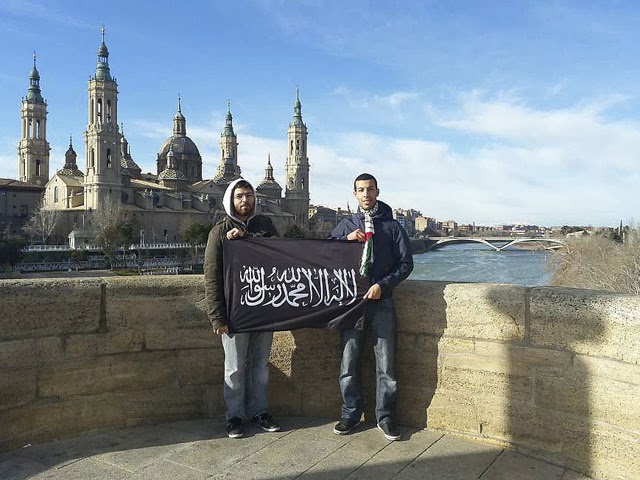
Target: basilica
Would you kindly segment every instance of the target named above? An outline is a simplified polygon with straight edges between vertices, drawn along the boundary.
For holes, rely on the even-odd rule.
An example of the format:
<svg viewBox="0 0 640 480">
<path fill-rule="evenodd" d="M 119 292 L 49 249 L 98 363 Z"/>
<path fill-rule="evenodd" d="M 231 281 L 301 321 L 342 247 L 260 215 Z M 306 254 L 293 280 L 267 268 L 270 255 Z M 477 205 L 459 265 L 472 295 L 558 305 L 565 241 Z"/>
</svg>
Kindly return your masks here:
<svg viewBox="0 0 640 480">
<path fill-rule="evenodd" d="M 177 111 L 173 119 L 173 131 L 159 149 L 156 160 L 156 173 L 143 173 L 133 158 L 118 117 L 118 85 L 110 69 L 104 29 L 101 43 L 98 48 L 95 74 L 88 80 L 88 119 L 84 139 L 84 163 L 81 169 L 71 138 L 65 155 L 64 164 L 50 176 L 50 148 L 47 139 L 47 104 L 42 95 L 35 57 L 27 94 L 22 101 L 22 123 L 18 165 L 19 179 L 26 184 L 44 186 L 42 209 L 60 212 L 59 235 L 68 235 L 72 244 L 91 243 L 91 217 L 108 203 L 119 202 L 140 228 L 141 243 L 173 243 L 182 241 L 181 233 L 186 225 L 193 223 L 212 223 L 223 214 L 222 200 L 227 184 L 242 176 L 238 156 L 238 144 L 229 102 L 220 142 L 220 161 L 213 179 L 202 179 L 203 161 L 199 149 L 187 134 L 187 123 L 178 97 Z M 309 161 L 307 155 L 307 128 L 302 118 L 299 94 L 296 90 L 292 120 L 288 125 L 284 191 L 275 178 L 271 158 L 267 157 L 264 179 L 256 186 L 257 198 L 256 212 L 269 215 L 282 235 L 293 223 L 304 229 L 308 228 L 309 196 Z"/>
</svg>

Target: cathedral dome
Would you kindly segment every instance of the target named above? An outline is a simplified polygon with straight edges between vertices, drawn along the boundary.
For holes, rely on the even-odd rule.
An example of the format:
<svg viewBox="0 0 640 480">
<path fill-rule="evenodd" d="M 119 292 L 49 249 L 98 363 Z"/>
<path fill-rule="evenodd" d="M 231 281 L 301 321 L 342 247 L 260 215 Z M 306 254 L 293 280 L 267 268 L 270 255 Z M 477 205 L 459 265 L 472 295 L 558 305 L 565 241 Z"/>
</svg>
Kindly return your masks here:
<svg viewBox="0 0 640 480">
<path fill-rule="evenodd" d="M 165 160 L 170 147 L 172 146 L 174 155 L 179 155 L 200 156 L 199 150 L 193 141 L 189 137 L 181 135 L 173 135 L 164 142 L 158 155 Z"/>
</svg>

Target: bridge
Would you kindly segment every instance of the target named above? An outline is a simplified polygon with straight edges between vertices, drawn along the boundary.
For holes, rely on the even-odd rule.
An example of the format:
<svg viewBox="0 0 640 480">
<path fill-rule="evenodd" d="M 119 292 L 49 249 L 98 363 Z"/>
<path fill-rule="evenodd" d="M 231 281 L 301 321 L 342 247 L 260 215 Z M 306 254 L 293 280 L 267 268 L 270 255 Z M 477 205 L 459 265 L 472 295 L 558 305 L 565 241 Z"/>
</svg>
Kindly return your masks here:
<svg viewBox="0 0 640 480">
<path fill-rule="evenodd" d="M 562 239 L 546 237 L 518 237 L 514 238 L 510 237 L 427 237 L 425 244 L 427 251 L 438 249 L 450 244 L 473 243 L 477 243 L 484 244 L 496 251 L 502 251 L 514 245 L 529 243 L 536 243 L 546 250 L 551 250 L 560 248 L 566 245 L 566 241 Z"/>
</svg>

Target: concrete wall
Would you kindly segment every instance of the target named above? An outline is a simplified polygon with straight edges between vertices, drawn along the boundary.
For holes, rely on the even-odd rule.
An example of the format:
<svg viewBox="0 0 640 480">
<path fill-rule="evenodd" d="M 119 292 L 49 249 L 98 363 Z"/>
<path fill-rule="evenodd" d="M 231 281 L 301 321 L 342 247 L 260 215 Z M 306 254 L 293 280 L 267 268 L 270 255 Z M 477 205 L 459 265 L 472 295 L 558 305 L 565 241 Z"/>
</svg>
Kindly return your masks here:
<svg viewBox="0 0 640 480">
<path fill-rule="evenodd" d="M 448 431 L 483 441 L 510 446 L 531 455 L 604 479 L 640 479 L 640 297 L 568 289 L 407 281 L 395 293 L 399 320 L 399 423 Z M 211 333 L 204 315 L 202 276 L 170 276 L 63 280 L 0 280 L 0 451 L 84 432 L 172 420 L 222 415 L 225 410 L 222 397 L 223 355 L 219 339 Z M 318 329 L 276 333 L 271 361 L 270 395 L 273 414 L 338 417 L 341 403 L 336 382 L 340 358 L 338 334 Z M 368 348 L 363 371 L 368 402 L 367 417 L 373 418 L 374 365 Z"/>
</svg>

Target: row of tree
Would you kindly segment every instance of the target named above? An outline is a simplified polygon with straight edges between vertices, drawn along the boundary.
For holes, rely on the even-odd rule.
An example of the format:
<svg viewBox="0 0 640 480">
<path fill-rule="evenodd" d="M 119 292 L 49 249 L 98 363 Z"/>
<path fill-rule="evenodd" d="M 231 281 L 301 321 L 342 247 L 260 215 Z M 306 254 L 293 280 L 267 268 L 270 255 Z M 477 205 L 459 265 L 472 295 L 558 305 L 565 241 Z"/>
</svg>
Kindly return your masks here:
<svg viewBox="0 0 640 480">
<path fill-rule="evenodd" d="M 102 250 L 111 268 L 116 267 L 119 263 L 116 253 L 121 250 L 128 250 L 130 246 L 140 242 L 139 234 L 140 230 L 138 223 L 129 213 L 121 203 L 111 201 L 102 204 L 100 208 L 94 211 L 90 220 L 90 227 L 95 233 L 95 245 Z M 59 211 L 37 208 L 29 218 L 23 229 L 25 233 L 31 237 L 33 243 L 47 245 L 54 234 L 60 219 Z M 184 242 L 191 244 L 194 250 L 194 258 L 198 257 L 198 246 L 206 244 L 212 224 L 186 221 L 182 226 L 181 233 Z M 27 243 L 21 239 L 5 239 L 0 241 L 0 267 L 12 267 L 22 259 L 22 250 Z M 291 224 L 283 236 L 289 238 L 305 238 L 305 232 L 295 224 Z M 139 260 L 142 261 L 142 255 L 138 254 Z"/>
</svg>

